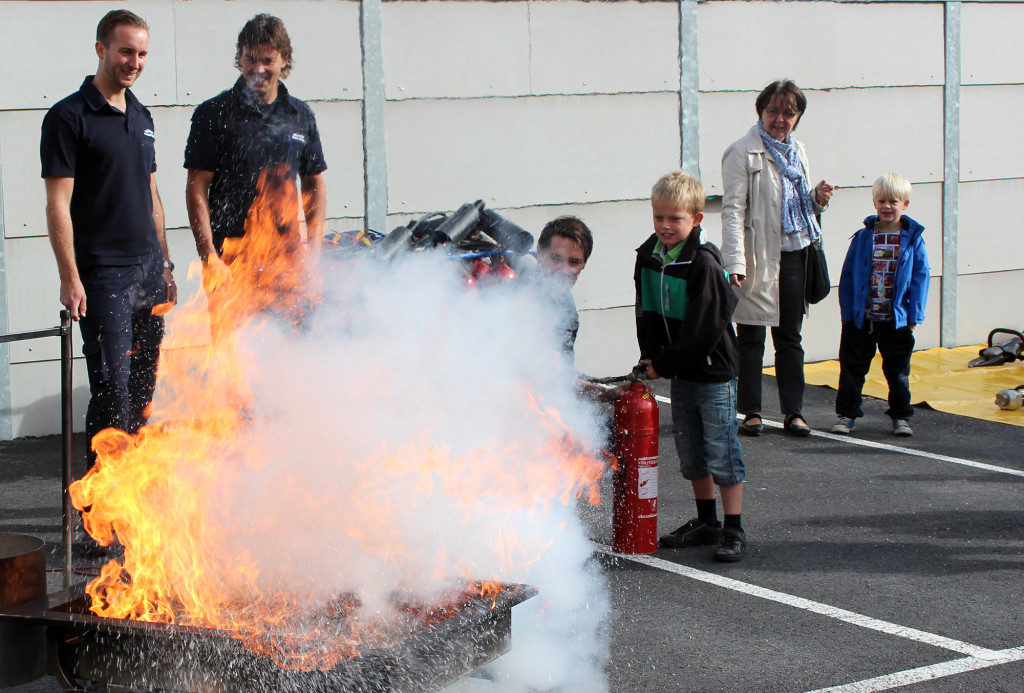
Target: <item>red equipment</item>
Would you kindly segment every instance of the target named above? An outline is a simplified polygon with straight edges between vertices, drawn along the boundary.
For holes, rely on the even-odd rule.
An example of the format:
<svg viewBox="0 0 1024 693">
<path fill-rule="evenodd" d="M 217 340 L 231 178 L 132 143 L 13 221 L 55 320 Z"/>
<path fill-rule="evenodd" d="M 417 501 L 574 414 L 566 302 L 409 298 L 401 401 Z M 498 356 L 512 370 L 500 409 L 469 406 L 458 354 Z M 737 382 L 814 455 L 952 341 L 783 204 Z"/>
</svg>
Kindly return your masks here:
<svg viewBox="0 0 1024 693">
<path fill-rule="evenodd" d="M 658 546 L 657 525 L 659 408 L 653 393 L 635 373 L 630 388 L 617 400 L 615 408 L 615 453 L 619 463 L 614 475 L 613 536 L 613 550 L 619 553 L 640 554 L 656 552 Z"/>
<path fill-rule="evenodd" d="M 487 277 L 497 283 L 501 283 L 518 277 L 517 273 L 507 264 L 506 259 L 502 256 L 498 256 L 492 259 L 489 272 Z"/>
</svg>

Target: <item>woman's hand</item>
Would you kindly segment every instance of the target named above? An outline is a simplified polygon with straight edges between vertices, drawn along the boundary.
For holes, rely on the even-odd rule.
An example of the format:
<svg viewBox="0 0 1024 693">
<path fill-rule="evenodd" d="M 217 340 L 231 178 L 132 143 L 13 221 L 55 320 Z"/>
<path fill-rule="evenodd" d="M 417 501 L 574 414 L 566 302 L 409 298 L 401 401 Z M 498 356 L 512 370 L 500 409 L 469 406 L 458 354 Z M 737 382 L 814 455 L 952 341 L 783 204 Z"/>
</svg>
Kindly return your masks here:
<svg viewBox="0 0 1024 693">
<path fill-rule="evenodd" d="M 743 275 L 732 273 L 729 277 L 730 284 L 735 287 L 741 287 L 745 279 L 745 275 Z"/>
<path fill-rule="evenodd" d="M 815 197 L 819 205 L 823 207 L 827 205 L 837 186 L 829 184 L 824 180 L 821 180 L 817 185 L 815 189 Z"/>
</svg>

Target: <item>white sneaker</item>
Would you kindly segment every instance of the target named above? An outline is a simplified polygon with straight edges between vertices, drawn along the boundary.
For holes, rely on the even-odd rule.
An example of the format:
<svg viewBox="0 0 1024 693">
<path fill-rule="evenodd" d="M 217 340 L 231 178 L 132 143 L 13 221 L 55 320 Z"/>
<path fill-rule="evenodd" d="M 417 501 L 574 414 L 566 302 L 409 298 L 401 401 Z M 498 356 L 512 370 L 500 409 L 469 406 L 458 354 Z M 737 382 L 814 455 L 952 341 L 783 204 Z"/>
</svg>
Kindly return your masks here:
<svg viewBox="0 0 1024 693">
<path fill-rule="evenodd" d="M 913 431 L 909 424 L 908 420 L 904 419 L 895 419 L 893 422 L 893 433 L 897 436 L 908 437 L 913 435 Z"/>
<path fill-rule="evenodd" d="M 855 429 L 855 419 L 853 418 L 841 416 L 837 416 L 837 418 L 830 430 L 834 434 L 840 434 L 844 435 L 853 432 Z"/>
</svg>

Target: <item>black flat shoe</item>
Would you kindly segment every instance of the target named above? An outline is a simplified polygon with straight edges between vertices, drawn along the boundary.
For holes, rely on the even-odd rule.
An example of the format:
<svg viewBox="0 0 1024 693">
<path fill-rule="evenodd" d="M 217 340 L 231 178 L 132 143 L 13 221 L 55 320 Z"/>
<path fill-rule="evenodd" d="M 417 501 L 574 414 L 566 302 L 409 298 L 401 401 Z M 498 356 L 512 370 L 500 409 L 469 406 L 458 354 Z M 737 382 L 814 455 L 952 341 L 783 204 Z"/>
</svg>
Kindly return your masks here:
<svg viewBox="0 0 1024 693">
<path fill-rule="evenodd" d="M 802 415 L 798 414 L 791 414 L 784 420 L 784 429 L 790 434 L 797 437 L 806 437 L 810 435 L 811 429 L 806 423 L 802 424 L 795 423 L 795 419 L 803 419 Z"/>
<path fill-rule="evenodd" d="M 745 435 L 754 437 L 763 435 L 763 420 L 761 414 L 751 414 L 746 416 L 739 428 L 740 432 Z M 750 423 L 751 419 L 757 419 L 759 423 L 753 424 Z"/>
</svg>

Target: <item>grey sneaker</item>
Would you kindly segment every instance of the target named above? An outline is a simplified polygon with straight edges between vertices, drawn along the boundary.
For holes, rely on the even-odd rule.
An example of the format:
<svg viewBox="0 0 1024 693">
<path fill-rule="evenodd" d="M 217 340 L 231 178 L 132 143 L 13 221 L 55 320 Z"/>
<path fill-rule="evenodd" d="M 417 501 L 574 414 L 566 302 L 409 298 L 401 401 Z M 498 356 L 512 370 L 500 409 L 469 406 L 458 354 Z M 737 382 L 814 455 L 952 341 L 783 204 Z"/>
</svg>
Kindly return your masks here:
<svg viewBox="0 0 1024 693">
<path fill-rule="evenodd" d="M 841 416 L 837 416 L 835 423 L 831 427 L 831 433 L 845 435 L 854 432 L 855 428 L 855 418 Z"/>
<path fill-rule="evenodd" d="M 914 435 L 907 419 L 893 419 L 893 432 L 896 436 L 907 437 Z"/>
</svg>

